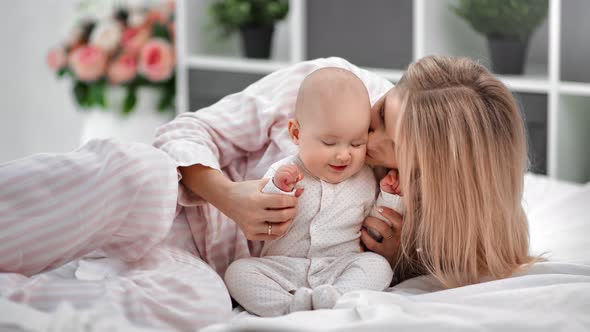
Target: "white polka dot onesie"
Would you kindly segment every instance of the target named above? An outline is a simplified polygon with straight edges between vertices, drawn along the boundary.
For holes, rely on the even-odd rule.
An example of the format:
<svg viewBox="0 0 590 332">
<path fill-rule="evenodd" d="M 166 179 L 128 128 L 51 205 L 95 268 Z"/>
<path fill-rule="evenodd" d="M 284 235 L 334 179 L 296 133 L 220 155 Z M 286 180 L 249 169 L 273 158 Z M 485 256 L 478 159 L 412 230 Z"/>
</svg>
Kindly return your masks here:
<svg viewBox="0 0 590 332">
<path fill-rule="evenodd" d="M 249 312 L 262 316 L 276 316 L 299 310 L 307 310 L 333 307 L 338 297 L 345 292 L 364 289 L 381 291 L 390 285 L 393 273 L 387 260 L 380 255 L 370 252 L 361 252 L 360 239 L 362 223 L 373 207 L 377 186 L 372 170 L 366 167 L 347 180 L 337 184 L 328 183 L 310 174 L 296 155 L 274 163 L 264 177 L 272 179 L 279 166 L 290 164 L 296 164 L 304 174 L 304 178 L 296 186 L 305 188 L 304 194 L 298 200 L 296 216 L 288 232 L 281 238 L 265 242 L 260 258 L 247 258 L 238 260 L 231 264 L 225 274 L 225 280 L 231 295 Z M 264 187 L 263 192 L 282 193 L 271 181 Z"/>
</svg>

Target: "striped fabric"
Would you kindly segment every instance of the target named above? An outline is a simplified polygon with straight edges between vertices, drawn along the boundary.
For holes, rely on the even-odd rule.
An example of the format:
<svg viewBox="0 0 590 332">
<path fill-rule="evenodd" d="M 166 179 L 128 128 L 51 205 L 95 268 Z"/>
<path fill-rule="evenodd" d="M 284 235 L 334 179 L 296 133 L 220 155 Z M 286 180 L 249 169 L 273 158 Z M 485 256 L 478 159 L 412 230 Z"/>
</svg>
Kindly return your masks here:
<svg viewBox="0 0 590 332">
<path fill-rule="evenodd" d="M 185 113 L 157 130 L 156 149 L 146 145 L 95 139 L 77 150 L 66 154 L 40 154 L 0 165 L 0 272 L 0 296 L 44 310 L 53 311 L 62 300 L 81 308 L 102 305 L 114 308 L 139 325 L 188 331 L 227 319 L 231 311 L 230 298 L 220 276 L 234 259 L 249 256 L 254 245 L 248 242 L 233 222 L 212 206 L 201 201 L 178 184 L 177 166 L 202 164 L 222 171 L 234 181 L 260 178 L 272 163 L 294 152 L 285 125 L 292 115 L 298 86 L 306 75 L 321 67 L 336 66 L 351 70 L 365 82 L 373 103 L 391 87 L 390 83 L 339 58 L 329 58 L 300 63 L 271 74 L 239 93 L 228 96 L 217 103 L 196 113 Z M 84 256 L 98 251 L 108 257 Z"/>
</svg>

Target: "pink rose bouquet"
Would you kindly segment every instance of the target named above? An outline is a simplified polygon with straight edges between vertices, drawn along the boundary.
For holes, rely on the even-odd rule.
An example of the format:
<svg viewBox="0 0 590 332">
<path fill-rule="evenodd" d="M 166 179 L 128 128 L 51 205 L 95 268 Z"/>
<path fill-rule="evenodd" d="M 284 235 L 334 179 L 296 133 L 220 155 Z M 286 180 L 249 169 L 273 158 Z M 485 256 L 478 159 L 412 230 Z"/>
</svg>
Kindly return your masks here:
<svg viewBox="0 0 590 332">
<path fill-rule="evenodd" d="M 139 5 L 137 1 L 132 1 L 134 5 L 113 8 L 112 15 L 98 19 L 85 18 L 76 23 L 66 41 L 50 50 L 47 56 L 47 63 L 50 69 L 55 70 L 59 77 L 69 76 L 74 80 L 73 93 L 76 101 L 84 109 L 98 106 L 104 108 L 108 107 L 105 93 L 109 86 L 123 86 L 126 90 L 126 96 L 123 105 L 122 113 L 130 113 L 134 108 L 137 98 L 137 89 L 142 86 L 154 87 L 161 91 L 161 97 L 158 105 L 153 106 L 160 111 L 172 110 L 175 97 L 174 1 L 164 0 L 157 5 L 147 7 Z"/>
</svg>

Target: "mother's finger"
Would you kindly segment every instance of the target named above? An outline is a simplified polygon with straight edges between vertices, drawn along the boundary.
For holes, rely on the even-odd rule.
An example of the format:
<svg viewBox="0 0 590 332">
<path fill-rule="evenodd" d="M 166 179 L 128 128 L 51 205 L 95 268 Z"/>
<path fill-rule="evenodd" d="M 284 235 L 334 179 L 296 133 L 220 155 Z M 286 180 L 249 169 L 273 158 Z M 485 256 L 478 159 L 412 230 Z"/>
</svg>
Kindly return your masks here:
<svg viewBox="0 0 590 332">
<path fill-rule="evenodd" d="M 401 232 L 402 225 L 403 221 L 403 216 L 394 210 L 386 207 L 380 207 L 380 212 L 383 217 L 388 221 L 391 223 L 391 227 L 394 231 L 398 233 Z"/>
<path fill-rule="evenodd" d="M 256 233 L 263 235 L 274 235 L 281 236 L 285 234 L 288 230 L 292 222 L 292 218 L 291 220 L 282 222 L 266 222 L 260 225 L 257 225 Z"/>
<path fill-rule="evenodd" d="M 274 222 L 282 222 L 293 219 L 295 216 L 296 212 L 296 208 L 292 207 L 290 208 L 281 209 L 273 210 L 265 210 L 262 214 L 262 216 L 265 221 Z"/>
<path fill-rule="evenodd" d="M 390 238 L 393 236 L 394 232 L 393 228 L 384 221 L 380 219 L 373 217 L 367 217 L 364 222 L 365 227 L 370 228 L 377 232 L 378 233 L 384 238 Z"/>
<path fill-rule="evenodd" d="M 261 202 L 265 208 L 270 209 L 278 209 L 291 208 L 296 206 L 298 198 L 296 197 L 284 194 L 261 193 Z"/>
<path fill-rule="evenodd" d="M 370 236 L 368 232 L 364 229 L 362 229 L 361 232 L 361 240 L 367 249 L 373 252 L 378 253 L 382 250 L 382 244 L 377 241 Z"/>
</svg>

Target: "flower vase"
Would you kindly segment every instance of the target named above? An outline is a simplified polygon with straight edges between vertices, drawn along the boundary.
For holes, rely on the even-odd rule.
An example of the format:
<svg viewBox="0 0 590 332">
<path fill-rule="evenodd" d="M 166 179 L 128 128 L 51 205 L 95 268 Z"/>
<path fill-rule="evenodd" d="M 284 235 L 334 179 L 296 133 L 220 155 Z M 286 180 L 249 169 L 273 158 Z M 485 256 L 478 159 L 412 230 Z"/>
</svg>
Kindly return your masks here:
<svg viewBox="0 0 590 332">
<path fill-rule="evenodd" d="M 155 132 L 156 128 L 171 120 L 174 116 L 174 112 L 167 110 L 164 112 L 157 111 L 157 107 L 161 94 L 160 90 L 147 87 L 142 87 L 137 90 L 137 100 L 135 106 L 129 114 L 124 114 L 121 110 L 126 94 L 126 90 L 120 87 L 109 87 L 106 93 L 107 105 L 107 109 L 94 108 L 83 111 L 84 115 L 83 123 L 81 133 L 81 145 L 94 138 L 112 138 L 123 141 L 130 141 L 151 144 L 155 137 Z"/>
</svg>

